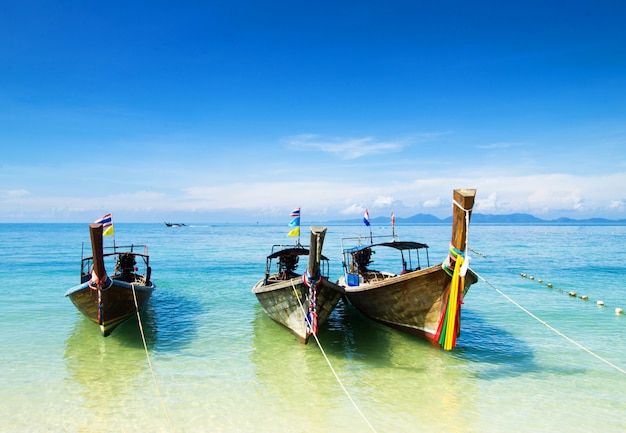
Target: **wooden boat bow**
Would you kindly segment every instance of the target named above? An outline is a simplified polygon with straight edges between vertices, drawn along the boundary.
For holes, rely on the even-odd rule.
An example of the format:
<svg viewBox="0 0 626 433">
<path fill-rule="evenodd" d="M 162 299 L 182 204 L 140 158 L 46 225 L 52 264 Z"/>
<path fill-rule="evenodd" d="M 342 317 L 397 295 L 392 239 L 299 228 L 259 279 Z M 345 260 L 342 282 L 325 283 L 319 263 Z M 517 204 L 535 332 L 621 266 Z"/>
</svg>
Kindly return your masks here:
<svg viewBox="0 0 626 433">
<path fill-rule="evenodd" d="M 455 189 L 453 195 L 454 203 L 453 210 L 452 233 L 452 246 L 461 251 L 465 251 L 467 238 L 467 231 L 476 193 L 476 189 Z"/>
<path fill-rule="evenodd" d="M 326 227 L 311 227 L 310 246 L 307 270 L 309 278 L 315 281 L 319 279 L 320 269 L 320 263 L 322 259 L 322 250 L 325 236 L 327 229 Z"/>
<path fill-rule="evenodd" d="M 90 235 L 92 250 L 93 263 L 92 282 L 93 286 L 100 288 L 105 284 L 108 278 L 104 264 L 103 247 L 103 228 L 102 224 L 90 224 L 89 228 L 90 230 Z"/>
</svg>

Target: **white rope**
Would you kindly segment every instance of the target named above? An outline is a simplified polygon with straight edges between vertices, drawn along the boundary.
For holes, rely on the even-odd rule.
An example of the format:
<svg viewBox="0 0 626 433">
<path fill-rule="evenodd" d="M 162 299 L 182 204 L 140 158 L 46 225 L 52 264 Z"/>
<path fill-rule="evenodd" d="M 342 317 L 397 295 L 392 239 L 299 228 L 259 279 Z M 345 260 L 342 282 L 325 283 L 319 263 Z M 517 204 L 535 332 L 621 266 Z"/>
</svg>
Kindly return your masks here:
<svg viewBox="0 0 626 433">
<path fill-rule="evenodd" d="M 459 204 L 456 200 L 453 199 L 453 204 L 455 205 L 465 212 L 468 212 L 472 210 L 473 209 L 466 209 Z"/>
<path fill-rule="evenodd" d="M 603 358 L 581 344 L 572 339 L 541 319 L 508 296 L 480 275 L 474 271 L 474 272 L 481 280 L 514 305 L 546 327 L 574 345 L 606 364 L 618 371 L 626 375 L 626 370 L 618 366 Z"/>
<path fill-rule="evenodd" d="M 351 396 L 344 385 L 333 367 L 322 346 L 316 334 L 314 332 L 313 336 L 322 354 L 335 378 L 353 406 L 362 418 L 372 431 L 376 433 L 375 429 L 365 416 Z M 294 293 L 309 327 L 311 327 L 311 324 L 308 318 L 305 310 L 295 286 L 292 279 L 291 283 Z"/>
<path fill-rule="evenodd" d="M 470 214 L 471 209 L 466 209 L 459 204 L 456 200 L 452 199 L 453 203 L 464 212 L 465 234 L 465 244 L 463 247 L 463 255 L 464 259 L 460 273 L 461 276 L 464 277 L 469 267 L 471 257 L 468 255 L 469 243 L 469 236 Z M 453 244 L 452 246 L 454 249 L 455 247 Z"/>
<path fill-rule="evenodd" d="M 174 431 L 173 425 L 170 417 L 168 413 L 163 399 L 161 394 L 153 367 L 150 358 L 145 337 L 139 310 L 134 284 L 131 284 L 132 291 L 133 295 L 140 332 L 146 356 L 147 361 L 150 369 L 154 384 L 156 392 L 162 407 L 164 413 L 168 423 L 169 427 L 172 432 Z"/>
</svg>

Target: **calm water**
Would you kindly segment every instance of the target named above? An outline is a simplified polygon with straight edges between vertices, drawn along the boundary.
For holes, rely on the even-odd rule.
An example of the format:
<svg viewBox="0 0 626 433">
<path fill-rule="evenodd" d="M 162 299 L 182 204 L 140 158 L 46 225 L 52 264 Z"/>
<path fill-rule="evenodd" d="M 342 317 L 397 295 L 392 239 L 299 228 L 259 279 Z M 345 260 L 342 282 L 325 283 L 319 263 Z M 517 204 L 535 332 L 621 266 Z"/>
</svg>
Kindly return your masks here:
<svg viewBox="0 0 626 433">
<path fill-rule="evenodd" d="M 142 319 L 149 356 L 148 362 L 136 319 L 126 323 L 105 340 L 95 326 L 80 315 L 64 292 L 78 282 L 82 242 L 89 249 L 88 224 L 0 224 L 0 432 L 405 432 L 622 432 L 626 422 L 626 316 L 614 314 L 615 307 L 626 309 L 626 265 L 623 261 L 626 227 L 570 226 L 472 226 L 469 244 L 484 256 L 473 254 L 472 267 L 484 280 L 473 286 L 465 300 L 462 333 L 455 351 L 444 352 L 415 338 L 370 322 L 342 303 L 319 333 L 323 353 L 313 340 L 306 347 L 264 315 L 250 289 L 264 272 L 264 258 L 273 243 L 288 242 L 286 225 L 209 225 L 170 229 L 161 224 L 116 224 L 116 244 L 148 243 L 156 291 Z M 445 257 L 450 236 L 448 226 L 398 226 L 401 239 L 428 242 L 432 261 Z M 340 237 L 365 233 L 362 226 L 329 226 L 323 251 L 330 259 L 334 279 L 340 274 Z M 589 297 L 589 301 L 569 297 L 569 290 Z M 504 297 L 499 290 L 533 314 L 536 319 Z M 597 307 L 596 300 L 604 300 L 606 307 Z"/>
</svg>

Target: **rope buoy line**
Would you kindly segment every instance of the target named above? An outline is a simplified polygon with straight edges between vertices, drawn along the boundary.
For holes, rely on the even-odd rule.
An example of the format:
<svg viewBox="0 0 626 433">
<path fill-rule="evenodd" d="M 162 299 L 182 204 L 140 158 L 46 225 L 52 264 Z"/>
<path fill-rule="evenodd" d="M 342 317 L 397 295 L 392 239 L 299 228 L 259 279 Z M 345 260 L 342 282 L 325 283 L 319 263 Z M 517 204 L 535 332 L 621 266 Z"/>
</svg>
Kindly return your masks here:
<svg viewBox="0 0 626 433">
<path fill-rule="evenodd" d="M 476 250 L 468 246 L 467 249 L 475 254 L 475 255 L 483 257 L 483 258 L 487 258 L 487 256 L 479 251 Z"/>
<path fill-rule="evenodd" d="M 150 369 L 154 384 L 156 392 L 162 407 L 164 413 L 168 423 L 169 427 L 172 432 L 174 431 L 173 425 L 170 417 L 168 413 L 163 399 L 160 391 L 154 370 L 151 362 L 143 328 L 136 296 L 135 287 L 133 283 L 131 286 L 133 295 L 140 332 L 146 356 L 147 361 Z"/>
<path fill-rule="evenodd" d="M 325 360 L 338 383 L 349 400 L 355 409 L 359 414 L 372 431 L 376 433 L 375 429 L 365 416 L 351 396 L 344 385 L 333 367 L 322 346 L 318 338 L 316 333 L 313 334 L 313 336 Z M 308 319 L 304 306 L 301 301 L 295 286 L 292 279 L 291 284 L 292 288 L 297 299 L 301 310 L 309 326 L 311 326 Z"/>
<path fill-rule="evenodd" d="M 546 283 L 545 286 L 551 289 L 554 289 L 562 293 L 567 293 L 570 297 L 574 297 L 585 301 L 589 301 L 589 297 L 586 295 L 579 295 L 574 291 L 567 291 L 560 288 L 556 287 L 551 283 Z M 530 276 L 525 273 L 520 273 L 520 277 L 528 279 L 532 281 L 535 280 L 535 276 Z M 595 304 L 599 307 L 607 307 L 603 300 L 597 300 Z M 624 314 L 624 309 L 617 307 L 615 310 L 615 314 L 619 315 Z M 543 284 L 544 282 L 541 278 L 536 280 L 539 284 Z"/>
<path fill-rule="evenodd" d="M 534 319 L 545 326 L 549 329 L 579 348 L 611 367 L 625 375 L 626 375 L 626 370 L 618 366 L 603 358 L 566 335 L 538 317 L 527 309 L 511 298 L 476 272 L 474 271 L 475 275 L 481 280 L 514 305 Z"/>
</svg>

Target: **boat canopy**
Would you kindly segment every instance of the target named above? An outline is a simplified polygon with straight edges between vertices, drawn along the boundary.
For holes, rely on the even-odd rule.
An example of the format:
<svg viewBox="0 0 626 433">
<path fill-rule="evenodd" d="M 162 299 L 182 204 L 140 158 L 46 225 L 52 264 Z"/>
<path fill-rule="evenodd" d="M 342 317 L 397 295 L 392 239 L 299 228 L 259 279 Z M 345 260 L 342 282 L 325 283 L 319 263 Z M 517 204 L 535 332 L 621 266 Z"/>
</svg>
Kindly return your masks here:
<svg viewBox="0 0 626 433">
<path fill-rule="evenodd" d="M 401 251 L 408 250 L 417 250 L 421 249 L 428 248 L 427 244 L 417 242 L 409 241 L 392 241 L 390 242 L 385 242 L 373 244 L 361 245 L 345 250 L 346 253 L 352 253 L 366 249 L 370 249 L 374 248 L 378 246 L 384 246 L 394 248 Z"/>
<path fill-rule="evenodd" d="M 399 252 L 401 257 L 402 273 L 411 272 L 422 269 L 420 257 L 420 251 L 425 251 L 427 266 L 429 265 L 428 245 L 421 242 L 392 240 L 390 241 L 366 244 L 348 248 L 343 250 L 343 265 L 345 276 L 345 280 L 348 286 L 357 286 L 361 284 L 361 278 L 375 274 L 381 274 L 380 270 L 376 271 L 368 267 L 373 263 L 372 254 L 376 252 L 382 252 L 376 247 L 387 247 Z M 396 274 L 388 270 L 387 273 Z M 391 250 L 384 250 L 388 253 Z"/>
<path fill-rule="evenodd" d="M 309 255 L 309 250 L 305 248 L 299 247 L 295 247 L 293 248 L 287 248 L 279 250 L 267 256 L 267 259 L 272 260 L 280 257 L 291 256 L 296 256 Z M 329 260 L 324 256 L 322 254 L 321 259 L 324 260 Z"/>
</svg>

